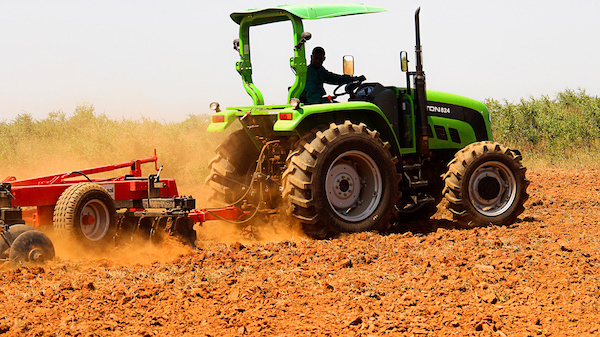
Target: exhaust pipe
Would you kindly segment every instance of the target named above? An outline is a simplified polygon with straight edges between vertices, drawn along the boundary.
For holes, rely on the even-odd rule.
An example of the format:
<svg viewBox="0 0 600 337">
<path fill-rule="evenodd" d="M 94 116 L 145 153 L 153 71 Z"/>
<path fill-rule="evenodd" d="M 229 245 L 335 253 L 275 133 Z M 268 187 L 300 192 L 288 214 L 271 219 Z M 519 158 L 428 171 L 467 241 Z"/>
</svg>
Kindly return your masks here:
<svg viewBox="0 0 600 337">
<path fill-rule="evenodd" d="M 422 52 L 420 40 L 420 27 L 419 20 L 420 6 L 415 13 L 415 22 L 416 44 L 415 50 L 416 54 L 416 70 L 414 79 L 416 95 L 417 118 L 419 126 L 416 131 L 418 138 L 416 144 L 418 154 L 425 156 L 429 154 L 429 143 L 428 136 L 430 128 L 428 122 L 426 104 L 427 100 L 426 95 L 426 81 L 422 63 Z"/>
</svg>

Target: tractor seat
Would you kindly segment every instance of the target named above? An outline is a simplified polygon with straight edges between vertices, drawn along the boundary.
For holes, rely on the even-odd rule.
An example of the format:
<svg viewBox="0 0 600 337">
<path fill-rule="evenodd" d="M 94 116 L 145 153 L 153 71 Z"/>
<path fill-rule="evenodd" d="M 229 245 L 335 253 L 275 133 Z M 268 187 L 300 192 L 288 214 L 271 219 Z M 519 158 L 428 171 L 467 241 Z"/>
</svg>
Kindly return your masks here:
<svg viewBox="0 0 600 337">
<path fill-rule="evenodd" d="M 398 101 L 396 97 L 396 93 L 394 90 L 385 87 L 379 83 L 362 83 L 357 89 L 354 95 L 348 99 L 351 101 L 365 101 L 373 103 L 380 108 L 390 123 L 397 125 L 399 120 L 398 111 Z"/>
</svg>

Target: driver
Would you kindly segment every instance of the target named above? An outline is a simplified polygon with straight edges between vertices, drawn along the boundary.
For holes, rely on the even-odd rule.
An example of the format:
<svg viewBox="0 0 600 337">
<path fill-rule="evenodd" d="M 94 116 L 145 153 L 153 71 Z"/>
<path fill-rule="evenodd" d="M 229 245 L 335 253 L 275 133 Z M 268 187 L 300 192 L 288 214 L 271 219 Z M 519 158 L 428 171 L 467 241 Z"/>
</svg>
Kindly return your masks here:
<svg viewBox="0 0 600 337">
<path fill-rule="evenodd" d="M 322 66 L 325 59 L 325 50 L 319 46 L 313 49 L 311 56 L 311 62 L 307 68 L 307 74 L 305 88 L 302 96 L 305 97 L 305 101 L 309 104 L 331 102 L 327 99 L 323 98 L 326 94 L 324 87 L 324 83 L 336 85 L 341 85 L 358 81 L 363 81 L 367 78 L 363 76 L 356 77 L 348 75 L 340 75 L 330 72 Z"/>
</svg>

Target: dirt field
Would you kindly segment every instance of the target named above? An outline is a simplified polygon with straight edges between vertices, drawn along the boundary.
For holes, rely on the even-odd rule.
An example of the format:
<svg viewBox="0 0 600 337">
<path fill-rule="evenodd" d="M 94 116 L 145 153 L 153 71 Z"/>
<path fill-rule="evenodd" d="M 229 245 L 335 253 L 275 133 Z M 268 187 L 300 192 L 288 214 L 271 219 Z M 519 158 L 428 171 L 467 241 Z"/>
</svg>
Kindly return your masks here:
<svg viewBox="0 0 600 337">
<path fill-rule="evenodd" d="M 233 229 L 217 232 L 224 224 L 212 224 L 201 231 L 201 249 L 192 251 L 171 240 L 159 249 L 146 245 L 131 245 L 115 248 L 101 256 L 81 256 L 57 244 L 59 258 L 46 266 L 14 269 L 3 268 L 0 272 L 0 336 L 94 336 L 117 335 L 159 336 L 286 335 L 353 335 L 461 336 L 600 335 L 600 252 L 600 194 L 597 170 L 539 170 L 528 172 L 530 198 L 519 221 L 509 227 L 458 228 L 447 211 L 441 211 L 428 223 L 406 225 L 391 234 L 366 233 L 350 235 L 327 241 L 313 241 L 288 231 L 264 231 L 263 242 L 242 241 Z"/>
</svg>

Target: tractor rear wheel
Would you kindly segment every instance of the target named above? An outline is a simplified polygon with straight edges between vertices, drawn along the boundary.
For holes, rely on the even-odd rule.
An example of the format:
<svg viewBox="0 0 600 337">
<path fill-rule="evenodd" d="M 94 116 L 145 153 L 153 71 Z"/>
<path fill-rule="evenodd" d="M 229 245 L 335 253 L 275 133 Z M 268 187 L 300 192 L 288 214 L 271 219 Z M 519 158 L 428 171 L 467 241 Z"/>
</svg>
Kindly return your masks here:
<svg viewBox="0 0 600 337">
<path fill-rule="evenodd" d="M 55 231 L 76 239 L 82 239 L 96 243 L 107 243 L 111 241 L 117 229 L 116 220 L 116 211 L 114 201 L 106 189 L 97 184 L 85 182 L 73 185 L 66 189 L 59 198 L 55 207 L 53 222 Z"/>
<path fill-rule="evenodd" d="M 368 129 L 365 124 L 355 124 L 347 121 L 343 124 L 332 124 L 322 131 L 312 132 L 300 140 L 295 151 L 290 155 L 283 177 L 283 198 L 288 200 L 290 212 L 301 222 L 306 233 L 314 238 L 325 238 L 341 232 L 357 232 L 373 230 L 387 230 L 398 193 L 398 177 L 395 165 L 396 161 L 388 149 L 390 145 L 379 138 L 379 133 Z"/>
<path fill-rule="evenodd" d="M 209 166 L 210 172 L 206 179 L 205 183 L 212 189 L 212 197 L 217 201 L 229 204 L 235 202 L 247 192 L 252 179 L 252 175 L 259 155 L 259 151 L 254 144 L 252 140 L 244 130 L 237 130 L 231 134 L 227 140 L 216 148 L 216 156 L 210 161 Z"/>
<path fill-rule="evenodd" d="M 459 151 L 448 165 L 448 170 L 444 177 L 445 185 L 443 193 L 449 204 L 450 209 L 458 220 L 470 226 L 509 224 L 513 223 L 524 210 L 523 204 L 529 198 L 526 189 L 529 183 L 525 176 L 526 169 L 521 162 L 521 156 L 517 151 L 513 151 L 501 144 L 489 141 L 485 141 L 472 144 Z"/>
</svg>

